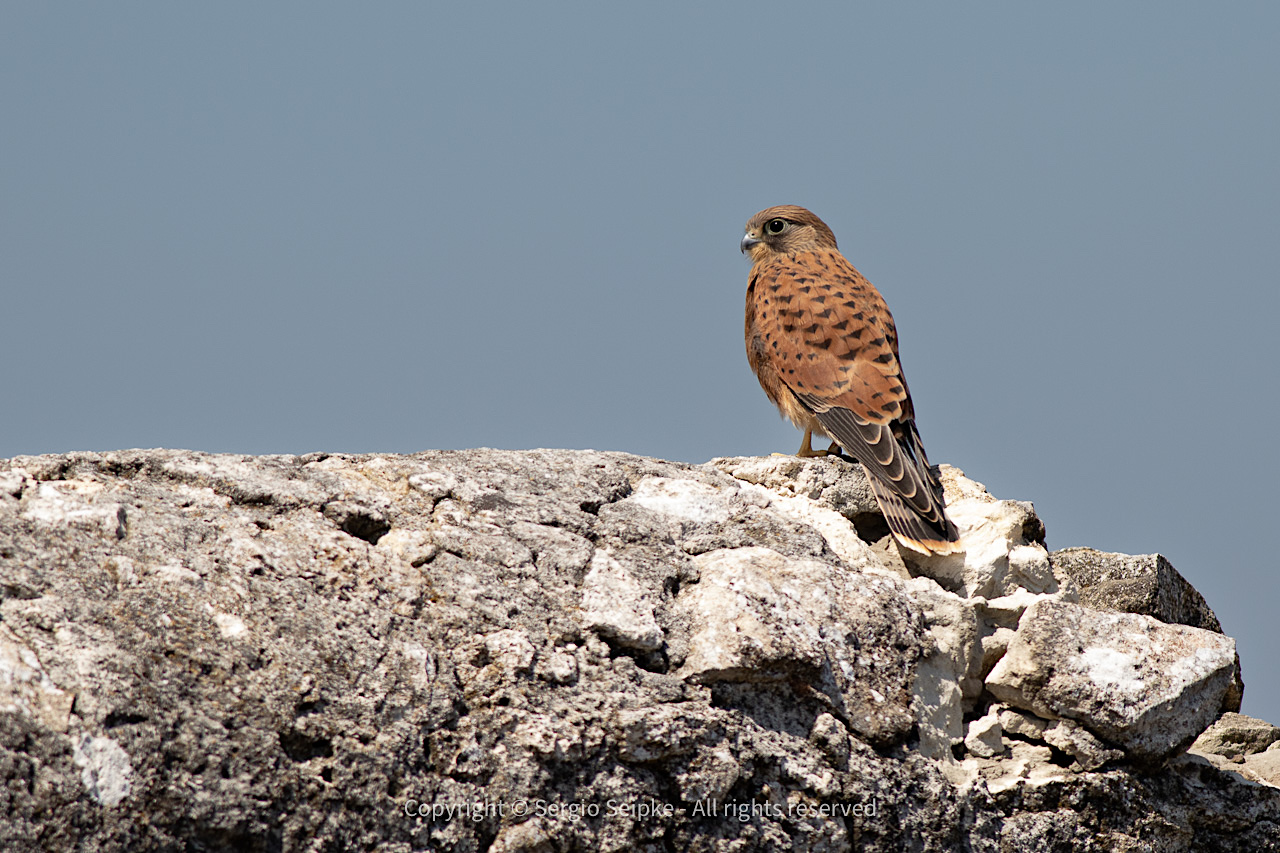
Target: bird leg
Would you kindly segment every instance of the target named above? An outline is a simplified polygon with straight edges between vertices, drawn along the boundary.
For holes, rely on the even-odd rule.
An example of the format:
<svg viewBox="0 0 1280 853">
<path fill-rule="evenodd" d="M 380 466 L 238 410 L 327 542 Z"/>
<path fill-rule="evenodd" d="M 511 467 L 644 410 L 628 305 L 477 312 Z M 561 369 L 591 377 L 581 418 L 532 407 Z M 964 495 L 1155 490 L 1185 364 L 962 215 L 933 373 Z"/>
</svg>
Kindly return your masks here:
<svg viewBox="0 0 1280 853">
<path fill-rule="evenodd" d="M 806 428 L 801 446 L 795 456 L 803 458 L 822 457 L 830 454 L 830 449 L 826 450 L 814 450 L 811 446 L 811 438 L 812 430 Z M 834 441 L 832 447 L 837 447 Z"/>
</svg>

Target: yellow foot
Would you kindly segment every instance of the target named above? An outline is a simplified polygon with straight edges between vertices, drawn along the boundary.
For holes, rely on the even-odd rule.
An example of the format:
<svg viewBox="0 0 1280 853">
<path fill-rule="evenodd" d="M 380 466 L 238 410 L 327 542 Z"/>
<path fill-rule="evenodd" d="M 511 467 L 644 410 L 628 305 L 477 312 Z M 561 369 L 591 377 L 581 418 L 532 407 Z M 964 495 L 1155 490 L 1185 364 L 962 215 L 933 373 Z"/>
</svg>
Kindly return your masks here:
<svg viewBox="0 0 1280 853">
<path fill-rule="evenodd" d="M 811 446 L 811 430 L 806 430 L 802 441 L 802 445 L 795 455 L 802 458 L 822 457 L 828 455 L 830 451 L 824 450 L 813 450 Z"/>
</svg>

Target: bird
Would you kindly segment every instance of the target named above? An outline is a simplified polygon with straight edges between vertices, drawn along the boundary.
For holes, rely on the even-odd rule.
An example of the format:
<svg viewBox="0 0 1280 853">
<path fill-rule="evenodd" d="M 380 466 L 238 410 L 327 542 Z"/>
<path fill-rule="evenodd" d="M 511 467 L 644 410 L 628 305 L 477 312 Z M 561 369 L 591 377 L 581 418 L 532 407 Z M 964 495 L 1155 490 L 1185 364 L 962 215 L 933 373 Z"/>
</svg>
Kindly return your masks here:
<svg viewBox="0 0 1280 853">
<path fill-rule="evenodd" d="M 907 549 L 926 555 L 960 551 L 958 529 L 947 516 L 941 482 L 929 463 L 916 426 L 913 404 L 899 360 L 897 330 L 882 295 L 839 251 L 834 233 L 817 215 L 800 206 L 784 205 L 766 208 L 748 219 L 739 249 L 752 260 L 746 297 L 745 340 L 748 362 L 768 397 L 784 416 L 805 433 L 797 456 L 808 457 L 844 454 L 864 465 L 872 491 L 896 540 Z M 812 436 L 831 438 L 830 448 L 813 450 Z"/>
</svg>

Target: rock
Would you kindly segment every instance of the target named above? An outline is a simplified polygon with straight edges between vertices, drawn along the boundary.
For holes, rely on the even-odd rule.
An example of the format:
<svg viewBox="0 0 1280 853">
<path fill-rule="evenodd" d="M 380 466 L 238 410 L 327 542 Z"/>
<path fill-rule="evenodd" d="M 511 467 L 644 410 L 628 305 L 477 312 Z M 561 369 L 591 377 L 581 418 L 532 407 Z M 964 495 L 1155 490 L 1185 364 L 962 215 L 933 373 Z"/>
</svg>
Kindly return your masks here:
<svg viewBox="0 0 1280 853">
<path fill-rule="evenodd" d="M 0 462 L 0 850 L 174 850 L 907 850 L 1168 849 L 1260 850 L 1280 847 L 1280 789 L 1261 782 L 1279 751 L 1172 758 L 1159 774 L 1137 767 L 1089 723 L 1112 685 L 1069 695 L 1031 688 L 1049 672 L 1025 673 L 1018 692 L 1056 702 L 1058 720 L 999 705 L 984 679 L 1018 658 L 1041 609 L 1070 606 L 1075 586 L 1052 569 L 1031 505 L 998 501 L 953 469 L 941 468 L 972 548 L 956 560 L 931 566 L 903 557 L 885 533 L 860 467 L 837 459 L 738 459 L 691 466 L 611 452 L 479 450 L 398 455 L 234 456 L 163 450 L 25 457 Z M 1208 723 L 1176 699 L 1164 721 L 1114 722 L 1151 740 Z M 1087 611 L 1073 631 L 1092 637 L 1119 616 Z"/>
<path fill-rule="evenodd" d="M 804 680 L 829 695 L 836 713 L 854 732 L 879 745 L 903 738 L 916 722 L 911 711 L 911 688 L 924 634 L 919 613 L 909 608 L 909 601 L 899 581 L 874 575 L 852 573 L 818 560 L 795 560 L 763 547 L 718 550 L 695 557 L 700 579 L 681 599 L 680 613 L 688 624 L 689 650 L 679 675 L 702 683 Z"/>
<path fill-rule="evenodd" d="M 1189 750 L 1202 754 L 1213 754 L 1231 758 L 1236 758 L 1262 752 L 1280 742 L 1280 728 L 1264 721 L 1241 714 L 1228 712 L 1224 714 L 1199 736 Z"/>
<path fill-rule="evenodd" d="M 1077 721 L 1105 741 L 1122 747 L 1128 755 L 1142 762 L 1156 762 L 1188 746 L 1213 719 L 1230 684 L 1235 664 L 1235 642 L 1220 634 L 1184 626 L 1167 625 L 1151 617 L 1132 614 L 1104 613 L 1071 603 L 1046 599 L 1035 602 L 1024 614 L 1009 649 L 987 678 L 987 688 L 1002 701 L 1051 719 L 1063 717 Z"/>
<path fill-rule="evenodd" d="M 1053 569 L 1069 575 L 1080 589 L 1080 603 L 1101 610 L 1111 610 L 1149 615 L 1169 624 L 1181 624 L 1221 633 L 1222 629 L 1218 619 L 1198 591 L 1159 553 L 1135 556 L 1097 551 L 1089 548 L 1075 547 L 1051 552 L 1048 557 Z"/>
<path fill-rule="evenodd" d="M 764 457 L 736 457 L 712 459 L 709 465 L 742 481 L 759 485 L 783 496 L 800 496 L 818 505 L 835 511 L 852 523 L 860 537 L 867 542 L 875 542 L 889 533 L 888 528 L 860 465 L 833 457 L 805 458 L 790 456 L 768 456 Z"/>
<path fill-rule="evenodd" d="M 583 583 L 581 614 L 583 628 L 595 631 L 625 647 L 652 652 L 662 646 L 664 637 L 654 615 L 655 602 L 636 578 L 606 550 L 596 551 L 591 561 L 591 567 Z"/>
<path fill-rule="evenodd" d="M 998 718 L 1004 733 L 1031 740 L 1044 741 L 1044 735 L 1045 731 L 1051 723 L 1049 720 L 1002 706 L 998 706 Z"/>
<path fill-rule="evenodd" d="M 1243 762 L 1244 769 L 1249 775 L 1249 779 L 1280 788 L 1280 749 L 1269 749 L 1263 752 L 1248 755 Z"/>
<path fill-rule="evenodd" d="M 1280 750 L 1270 750 L 1246 756 L 1231 758 L 1212 753 L 1203 753 L 1189 749 L 1184 758 L 1193 758 L 1211 765 L 1229 778 L 1243 782 L 1280 788 Z"/>
<path fill-rule="evenodd" d="M 1094 770 L 1109 762 L 1124 758 L 1124 751 L 1117 749 L 1110 749 L 1086 729 L 1070 719 L 1061 719 L 1051 723 L 1044 728 L 1042 737 L 1045 742 L 1077 760 L 1075 766 L 1088 770 Z"/>
<path fill-rule="evenodd" d="M 930 577 L 947 589 L 963 596 L 997 597 L 1023 588 L 1035 593 L 1056 593 L 1064 579 L 1056 576 L 1044 546 L 1044 528 L 1030 503 L 997 500 L 979 483 L 966 478 L 961 470 L 943 464 L 939 469 L 946 496 L 948 513 L 960 531 L 963 550 L 955 555 L 925 557 L 910 551 L 896 556 L 891 562 L 904 565 L 912 574 Z M 708 464 L 740 480 L 759 485 L 785 497 L 799 497 L 812 504 L 835 511 L 852 523 L 858 536 L 867 544 L 882 541 L 888 531 L 860 464 L 832 457 L 803 459 L 789 456 L 714 459 Z"/>
<path fill-rule="evenodd" d="M 381 537 L 390 530 L 391 525 L 382 511 L 375 507 L 366 506 L 359 503 L 339 500 L 327 503 L 322 506 L 322 513 L 330 519 L 342 530 L 351 535 L 376 545 Z"/>
<path fill-rule="evenodd" d="M 1007 651 L 1009 645 L 1015 635 L 1015 631 L 1011 628 L 1001 626 L 996 628 L 993 632 L 982 638 L 981 643 L 982 660 L 981 673 L 984 680 L 997 663 Z"/>
<path fill-rule="evenodd" d="M 75 695 L 60 689 L 43 669 L 35 653 L 6 624 L 0 623 L 0 712 L 24 717 L 51 731 L 67 732 Z"/>
<path fill-rule="evenodd" d="M 132 787 L 130 756 L 110 737 L 97 737 L 85 734 L 73 746 L 73 761 L 82 768 L 81 779 L 86 791 L 92 799 L 107 807 L 116 806 L 130 795 Z"/>
<path fill-rule="evenodd" d="M 963 714 L 973 706 L 983 687 L 979 670 L 981 666 L 978 616 L 971 604 L 928 578 L 915 578 L 907 583 L 913 598 L 920 606 L 928 635 L 923 659 L 917 667 L 913 691 L 914 714 L 918 722 L 919 748 L 925 756 L 949 764 L 953 760 L 952 747 L 963 740 Z"/>
<path fill-rule="evenodd" d="M 1005 733 L 1011 736 L 1047 744 L 1076 760 L 1073 767 L 1085 770 L 1094 770 L 1109 762 L 1124 758 L 1123 751 L 1109 748 L 1080 725 L 1069 719 L 1049 720 L 1002 706 L 993 706 L 992 711 Z"/>
<path fill-rule="evenodd" d="M 884 541 L 888 530 L 860 465 L 833 457 L 814 459 L 772 456 L 760 458 L 725 458 L 712 460 L 707 466 L 729 473 L 744 484 L 742 494 L 777 516 L 819 533 L 825 541 L 826 547 L 840 558 L 849 568 L 887 574 L 905 578 L 909 576 L 900 558 L 892 566 L 869 544 Z"/>
<path fill-rule="evenodd" d="M 976 778 L 981 779 L 986 790 L 994 797 L 1025 791 L 1032 791 L 1043 786 L 1054 784 L 1069 788 L 1078 781 L 1076 776 L 1053 762 L 1053 753 L 1049 746 L 1010 741 L 1007 745 L 1008 756 L 997 760 L 969 758 L 963 763 L 973 770 Z M 1012 849 L 1023 849 L 1021 845 L 1015 845 Z M 1033 844 L 1029 849 L 1037 849 Z"/>
<path fill-rule="evenodd" d="M 1030 503 L 998 500 L 989 494 L 983 485 L 967 478 L 959 469 L 944 465 L 939 468 L 945 494 L 948 514 L 959 530 L 961 550 L 956 554 L 924 556 L 912 553 L 902 555 L 912 572 L 932 578 L 945 588 L 966 597 L 996 598 L 1023 589 L 1036 593 L 1057 593 L 1060 584 L 1053 573 L 1043 546 L 1044 528 Z"/>
<path fill-rule="evenodd" d="M 973 755 L 984 758 L 990 758 L 1000 754 L 1005 751 L 998 711 L 993 710 L 982 717 L 970 723 L 964 740 L 965 748 Z"/>
<path fill-rule="evenodd" d="M 1181 624 L 1223 633 L 1219 620 L 1198 591 L 1160 554 L 1135 556 L 1097 551 L 1089 548 L 1075 547 L 1052 552 L 1048 557 L 1056 573 L 1066 575 L 1080 588 L 1080 603 L 1097 609 L 1146 614 L 1169 624 Z M 1244 684 L 1238 658 L 1232 687 L 1225 696 L 1221 710 L 1225 712 L 1239 712 L 1243 698 Z"/>
</svg>

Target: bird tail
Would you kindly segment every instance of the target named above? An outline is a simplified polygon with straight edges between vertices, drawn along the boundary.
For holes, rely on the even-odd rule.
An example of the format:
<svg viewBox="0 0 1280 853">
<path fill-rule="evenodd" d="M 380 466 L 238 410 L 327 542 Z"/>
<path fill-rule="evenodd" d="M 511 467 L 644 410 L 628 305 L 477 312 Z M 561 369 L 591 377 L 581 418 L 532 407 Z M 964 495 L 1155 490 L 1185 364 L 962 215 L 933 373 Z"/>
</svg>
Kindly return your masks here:
<svg viewBox="0 0 1280 853">
<path fill-rule="evenodd" d="M 899 496 L 879 481 L 877 477 L 868 475 L 868 481 L 892 533 L 902 546 L 922 554 L 950 554 L 960 551 L 958 530 L 944 512 L 940 511 L 936 520 L 923 517 Z"/>
</svg>

